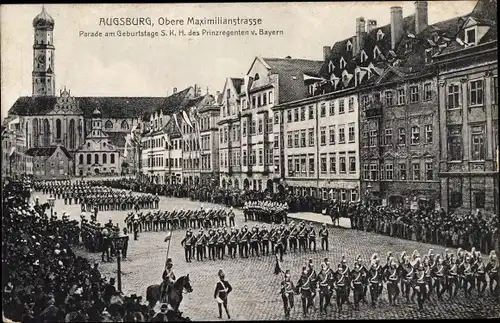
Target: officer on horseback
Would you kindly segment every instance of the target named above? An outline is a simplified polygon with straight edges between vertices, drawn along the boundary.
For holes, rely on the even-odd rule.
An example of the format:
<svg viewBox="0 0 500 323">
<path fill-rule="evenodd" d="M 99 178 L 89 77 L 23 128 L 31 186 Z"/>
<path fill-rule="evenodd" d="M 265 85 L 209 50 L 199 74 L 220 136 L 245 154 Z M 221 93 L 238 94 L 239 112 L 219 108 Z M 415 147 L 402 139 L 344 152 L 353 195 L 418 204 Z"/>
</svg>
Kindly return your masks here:
<svg viewBox="0 0 500 323">
<path fill-rule="evenodd" d="M 163 280 L 161 288 L 161 298 L 160 298 L 162 302 L 169 304 L 170 299 L 167 299 L 171 289 L 176 279 L 173 270 L 173 266 L 172 259 L 168 258 L 166 263 L 166 267 L 164 271 L 162 276 Z"/>
</svg>

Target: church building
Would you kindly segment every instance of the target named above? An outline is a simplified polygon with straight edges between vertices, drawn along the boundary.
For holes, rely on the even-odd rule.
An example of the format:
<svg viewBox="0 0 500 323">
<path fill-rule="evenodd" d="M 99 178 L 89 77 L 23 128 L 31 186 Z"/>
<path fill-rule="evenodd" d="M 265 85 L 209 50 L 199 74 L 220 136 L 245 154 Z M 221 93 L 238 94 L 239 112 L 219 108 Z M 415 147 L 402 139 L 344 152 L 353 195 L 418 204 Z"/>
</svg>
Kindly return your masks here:
<svg viewBox="0 0 500 323">
<path fill-rule="evenodd" d="M 124 158 L 125 138 L 140 122 L 143 115 L 154 110 L 164 101 L 165 97 L 77 97 L 72 95 L 70 90 L 65 88 L 59 91 L 57 96 L 55 78 L 55 67 L 54 20 L 44 8 L 33 20 L 34 36 L 33 53 L 32 96 L 20 96 L 9 111 L 9 118 L 19 117 L 20 127 L 26 138 L 26 148 L 50 148 L 61 146 L 67 150 L 74 162 L 70 174 L 81 176 L 88 176 L 105 173 L 112 173 L 131 172 L 136 162 L 134 153 Z M 100 129 L 96 130 L 97 114 L 99 114 Z M 87 163 L 88 156 L 91 156 L 91 162 Z M 80 156 L 84 156 L 82 164 Z M 94 156 L 100 156 L 97 160 Z"/>
</svg>

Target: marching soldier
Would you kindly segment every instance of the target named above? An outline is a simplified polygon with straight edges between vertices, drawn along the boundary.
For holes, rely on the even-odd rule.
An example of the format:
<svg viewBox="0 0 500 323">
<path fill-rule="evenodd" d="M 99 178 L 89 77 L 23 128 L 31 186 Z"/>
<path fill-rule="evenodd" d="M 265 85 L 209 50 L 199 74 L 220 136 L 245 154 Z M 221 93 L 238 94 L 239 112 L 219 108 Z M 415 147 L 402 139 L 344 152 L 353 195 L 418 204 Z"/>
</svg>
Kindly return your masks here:
<svg viewBox="0 0 500 323">
<path fill-rule="evenodd" d="M 225 227 L 223 230 L 218 229 L 218 233 L 217 244 L 216 249 L 217 247 L 217 256 L 219 260 L 223 260 L 224 259 L 226 240 L 226 236 L 227 232 Z"/>
<path fill-rule="evenodd" d="M 426 298 L 426 286 L 425 273 L 425 269 L 423 263 L 419 262 L 416 273 L 415 272 L 416 289 L 418 296 L 417 300 L 419 309 L 421 310 L 423 309 L 423 305 Z"/>
<path fill-rule="evenodd" d="M 320 312 L 326 315 L 327 313 L 327 307 L 330 296 L 331 273 L 325 262 L 321 266 L 321 270 L 317 277 L 317 281 L 319 284 L 319 290 L 320 308 Z"/>
<path fill-rule="evenodd" d="M 215 260 L 215 245 L 217 238 L 217 237 L 214 230 L 212 229 L 209 230 L 208 247 L 208 256 L 209 260 Z"/>
<path fill-rule="evenodd" d="M 382 279 L 380 271 L 381 271 L 381 266 L 380 268 L 378 256 L 376 253 L 372 256 L 372 262 L 371 267 L 369 271 L 369 282 L 370 292 L 372 303 L 372 307 L 375 307 L 378 300 L 379 293 L 380 289 L 380 285 L 382 284 L 381 278 Z"/>
<path fill-rule="evenodd" d="M 486 267 L 486 271 L 488 272 L 489 280 L 489 288 L 490 294 L 494 295 L 498 295 L 498 292 L 499 288 L 497 278 L 498 280 L 498 271 L 499 265 L 498 260 L 496 254 L 494 250 L 493 249 L 490 253 L 489 257 L 489 261 Z"/>
<path fill-rule="evenodd" d="M 481 298 L 483 296 L 486 288 L 487 283 L 486 278 L 486 269 L 484 264 L 480 253 L 478 253 L 477 256 L 477 262 L 475 265 L 475 269 L 476 283 L 478 294 Z"/>
<path fill-rule="evenodd" d="M 283 241 L 284 231 L 281 230 L 281 228 L 278 228 L 275 235 L 275 254 L 278 255 L 279 253 L 280 261 L 283 261 L 284 250 L 283 245 Z"/>
<path fill-rule="evenodd" d="M 304 222 L 301 222 L 300 226 L 300 230 L 298 235 L 299 239 L 299 252 L 302 250 L 304 253 L 307 249 L 306 245 L 307 233 L 307 229 Z"/>
<path fill-rule="evenodd" d="M 387 286 L 389 305 L 396 305 L 397 299 L 399 295 L 399 291 L 398 282 L 399 279 L 398 274 L 398 268 L 397 264 L 394 259 L 390 259 L 390 260 L 385 270 L 385 273 L 387 282 Z"/>
<path fill-rule="evenodd" d="M 345 296 L 346 294 L 346 285 L 347 281 L 343 271 L 342 269 L 342 265 L 338 264 L 336 273 L 335 274 L 334 289 L 336 290 L 336 294 L 338 311 L 339 313 L 342 311 L 342 307 L 345 302 L 346 298 Z"/>
<path fill-rule="evenodd" d="M 360 263 L 356 262 L 354 266 L 354 270 L 352 274 L 351 281 L 351 288 L 353 289 L 354 295 L 354 308 L 355 310 L 359 310 L 359 304 L 360 302 L 363 298 L 363 275 L 364 273 L 362 272 Z"/>
<path fill-rule="evenodd" d="M 284 307 L 285 315 L 288 318 L 290 315 L 290 310 L 293 309 L 294 305 L 294 295 L 295 287 L 291 279 L 290 271 L 286 270 L 283 281 L 281 284 L 281 293 Z"/>
<path fill-rule="evenodd" d="M 260 235 L 261 243 L 261 249 L 262 255 L 264 255 L 268 256 L 269 254 L 269 233 L 265 225 L 262 225 L 262 228 L 260 232 L 261 236 Z"/>
<path fill-rule="evenodd" d="M 311 305 L 311 280 L 313 273 L 309 273 L 306 266 L 304 266 L 303 269 L 302 274 L 297 284 L 296 283 L 298 291 L 301 295 L 301 298 L 303 313 L 304 318 L 308 313 L 308 309 Z"/>
</svg>

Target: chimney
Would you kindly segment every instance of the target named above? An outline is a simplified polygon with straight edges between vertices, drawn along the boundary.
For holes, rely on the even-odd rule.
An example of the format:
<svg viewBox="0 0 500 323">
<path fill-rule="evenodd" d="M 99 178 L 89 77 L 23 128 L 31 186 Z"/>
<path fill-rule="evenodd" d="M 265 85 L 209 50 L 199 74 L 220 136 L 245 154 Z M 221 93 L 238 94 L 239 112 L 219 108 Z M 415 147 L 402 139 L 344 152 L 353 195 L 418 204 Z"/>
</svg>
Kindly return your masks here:
<svg viewBox="0 0 500 323">
<path fill-rule="evenodd" d="M 323 46 L 323 60 L 326 62 L 330 55 L 331 49 L 331 47 L 329 46 Z"/>
<path fill-rule="evenodd" d="M 173 89 L 173 93 L 174 95 L 177 91 L 177 89 L 175 86 Z"/>
<path fill-rule="evenodd" d="M 360 51 L 364 49 L 364 44 L 366 32 L 366 28 L 365 30 L 366 25 L 364 17 L 360 17 L 356 19 L 356 36 L 357 48 L 358 52 L 362 52 Z"/>
<path fill-rule="evenodd" d="M 415 4 L 415 33 L 418 34 L 424 30 L 428 25 L 428 6 L 427 1 L 416 1 Z"/>
<path fill-rule="evenodd" d="M 377 28 L 377 21 L 375 20 L 369 19 L 367 22 L 367 32 L 369 33 L 373 30 Z"/>
<path fill-rule="evenodd" d="M 398 6 L 393 6 L 395 7 L 391 7 L 391 49 L 394 50 L 396 49 L 396 45 L 400 40 L 403 34 L 403 14 L 402 7 Z"/>
<path fill-rule="evenodd" d="M 352 55 L 353 57 L 357 55 L 359 53 L 359 49 L 358 45 L 357 36 L 353 36 L 351 40 L 350 40 L 352 44 Z"/>
</svg>

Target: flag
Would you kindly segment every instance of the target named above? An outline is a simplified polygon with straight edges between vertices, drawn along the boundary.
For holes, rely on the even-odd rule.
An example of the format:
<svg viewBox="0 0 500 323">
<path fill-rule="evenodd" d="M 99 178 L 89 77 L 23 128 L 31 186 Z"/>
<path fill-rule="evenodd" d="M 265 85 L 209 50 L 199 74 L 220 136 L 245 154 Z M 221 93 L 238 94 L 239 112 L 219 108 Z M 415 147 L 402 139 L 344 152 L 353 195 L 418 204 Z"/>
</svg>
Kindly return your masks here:
<svg viewBox="0 0 500 323">
<path fill-rule="evenodd" d="M 281 267 L 281 263 L 279 261 L 278 255 L 276 255 L 276 260 L 274 274 L 277 275 L 281 273 L 285 273 L 284 272 Z"/>
<path fill-rule="evenodd" d="M 169 147 L 173 145 L 172 144 L 168 135 L 168 133 L 165 133 L 164 135 L 164 139 L 168 145 Z"/>
<path fill-rule="evenodd" d="M 174 112 L 173 117 L 174 121 L 177 127 L 181 133 L 182 135 L 183 133 L 182 128 L 180 126 L 177 118 L 177 114 L 175 113 Z"/>
<path fill-rule="evenodd" d="M 169 231 L 164 241 L 165 242 L 167 242 L 171 239 L 172 233 L 173 232 Z"/>
<path fill-rule="evenodd" d="M 13 148 L 12 146 L 9 154 L 9 158 L 10 156 L 11 158 L 14 153 L 16 149 L 16 148 L 14 145 Z"/>
<path fill-rule="evenodd" d="M 250 77 L 249 75 L 245 75 L 244 80 L 244 87 L 246 98 L 248 103 L 248 107 L 251 108 L 251 100 L 249 94 Z"/>
<path fill-rule="evenodd" d="M 194 128 L 192 123 L 188 115 L 184 109 L 182 112 L 182 116 L 187 125 L 191 128 Z"/>
</svg>

